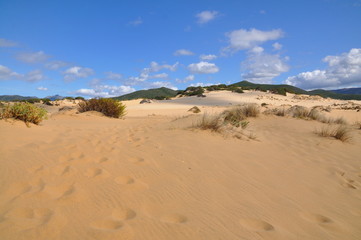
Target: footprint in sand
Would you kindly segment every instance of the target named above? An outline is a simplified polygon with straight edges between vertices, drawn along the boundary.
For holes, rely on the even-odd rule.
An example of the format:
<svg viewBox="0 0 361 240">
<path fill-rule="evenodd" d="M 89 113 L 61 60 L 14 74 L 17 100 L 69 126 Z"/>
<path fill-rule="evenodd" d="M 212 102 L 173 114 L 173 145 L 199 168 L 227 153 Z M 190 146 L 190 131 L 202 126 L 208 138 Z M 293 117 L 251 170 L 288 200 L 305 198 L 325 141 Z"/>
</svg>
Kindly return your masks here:
<svg viewBox="0 0 361 240">
<path fill-rule="evenodd" d="M 136 212 L 129 208 L 118 208 L 114 210 L 113 209 L 112 216 L 113 218 L 120 221 L 129 220 L 130 220 L 136 217 Z"/>
<path fill-rule="evenodd" d="M 105 157 L 103 157 L 99 159 L 95 162 L 100 163 L 104 163 L 109 161 L 109 158 Z"/>
<path fill-rule="evenodd" d="M 53 171 L 54 173 L 55 174 L 59 176 L 63 176 L 68 175 L 72 172 L 75 172 L 75 169 L 69 165 L 62 165 L 55 167 Z"/>
<path fill-rule="evenodd" d="M 173 214 L 168 214 L 164 215 L 161 217 L 161 221 L 169 223 L 186 223 L 188 220 L 186 216 L 176 213 L 171 213 Z"/>
<path fill-rule="evenodd" d="M 128 159 L 129 161 L 129 162 L 137 164 L 141 164 L 145 162 L 145 159 L 140 157 L 133 157 Z"/>
<path fill-rule="evenodd" d="M 334 222 L 329 218 L 325 216 L 319 214 L 309 213 L 301 213 L 301 217 L 302 217 L 306 220 L 311 222 L 321 224 L 326 224 Z"/>
<path fill-rule="evenodd" d="M 131 177 L 127 176 L 120 176 L 116 178 L 115 177 L 115 182 L 118 184 L 132 184 L 136 181 Z"/>
<path fill-rule="evenodd" d="M 99 220 L 92 223 L 91 226 L 96 229 L 103 230 L 118 230 L 123 227 L 123 222 L 115 220 L 109 219 L 102 219 L 104 220 Z"/>
<path fill-rule="evenodd" d="M 268 222 L 256 219 L 241 219 L 240 222 L 241 225 L 245 228 L 249 230 L 258 232 L 259 231 L 273 231 L 274 229 L 274 227 L 269 223 Z"/>
<path fill-rule="evenodd" d="M 38 208 L 34 209 L 30 208 L 16 208 L 11 210 L 4 215 L 4 221 L 11 221 L 11 225 L 16 227 L 22 230 L 26 230 L 42 226 L 49 222 L 52 217 L 53 213 L 53 211 L 49 209 L 45 208 Z"/>
<path fill-rule="evenodd" d="M 63 200 L 71 198 L 73 199 L 74 194 L 75 196 L 76 190 L 76 189 L 74 185 L 72 184 L 64 184 L 62 185 L 47 185 L 42 192 L 46 194 L 49 197 L 56 200 Z"/>
<path fill-rule="evenodd" d="M 95 178 L 104 177 L 108 176 L 108 174 L 105 170 L 98 168 L 89 168 L 89 170 L 88 168 L 84 174 L 84 176 L 88 177 L 89 178 Z"/>
</svg>

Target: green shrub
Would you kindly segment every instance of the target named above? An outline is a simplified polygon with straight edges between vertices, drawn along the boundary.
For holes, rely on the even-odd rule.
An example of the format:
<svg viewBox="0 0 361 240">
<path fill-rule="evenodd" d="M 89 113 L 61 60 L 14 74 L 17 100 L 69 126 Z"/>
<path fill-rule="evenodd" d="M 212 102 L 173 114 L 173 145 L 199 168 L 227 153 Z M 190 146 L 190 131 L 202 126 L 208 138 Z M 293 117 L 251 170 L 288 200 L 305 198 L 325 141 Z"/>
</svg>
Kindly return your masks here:
<svg viewBox="0 0 361 240">
<path fill-rule="evenodd" d="M 39 124 L 42 120 L 46 118 L 47 112 L 47 111 L 41 108 L 37 107 L 30 103 L 25 103 L 19 102 L 21 103 L 14 103 L 13 105 L 9 105 L 9 104 L 2 109 L 0 113 L 0 118 L 3 119 L 12 118 L 21 120 L 25 122 L 28 127 L 30 123 Z"/>
<path fill-rule="evenodd" d="M 84 97 L 83 97 L 77 96 L 79 97 L 75 97 L 75 100 L 83 100 L 84 101 L 85 100 Z"/>
<path fill-rule="evenodd" d="M 51 106 L 53 106 L 53 104 L 52 104 L 50 99 L 48 98 L 45 98 L 41 99 L 43 103 L 43 104 Z"/>
<path fill-rule="evenodd" d="M 94 111 L 100 112 L 109 117 L 118 118 L 123 117 L 125 114 L 125 110 L 126 106 L 119 101 L 115 100 L 116 99 L 105 98 L 102 98 L 98 99 L 92 99 L 82 102 L 78 103 L 78 108 L 79 112 Z"/>
<path fill-rule="evenodd" d="M 184 95 L 189 96 L 195 96 L 202 95 L 204 93 L 204 89 L 201 87 L 188 87 L 183 93 Z"/>
<path fill-rule="evenodd" d="M 72 100 L 76 100 L 72 97 L 66 97 L 63 99 Z"/>
</svg>

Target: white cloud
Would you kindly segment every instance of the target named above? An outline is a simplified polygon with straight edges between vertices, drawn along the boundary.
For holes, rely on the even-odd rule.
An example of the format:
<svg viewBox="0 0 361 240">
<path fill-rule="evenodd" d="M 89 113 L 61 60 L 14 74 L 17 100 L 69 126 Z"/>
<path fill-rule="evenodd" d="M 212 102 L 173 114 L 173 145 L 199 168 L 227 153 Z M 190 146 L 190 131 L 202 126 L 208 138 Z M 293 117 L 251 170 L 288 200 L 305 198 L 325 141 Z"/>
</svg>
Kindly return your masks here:
<svg viewBox="0 0 361 240">
<path fill-rule="evenodd" d="M 0 38 L 0 47 L 12 47 L 17 46 L 17 43 L 14 42 L 3 38 Z"/>
<path fill-rule="evenodd" d="M 179 63 L 177 61 L 175 64 L 171 65 L 166 64 L 162 65 L 161 65 L 154 61 L 152 61 L 149 68 L 144 68 L 142 72 L 145 73 L 157 72 L 163 69 L 166 69 L 172 71 L 176 71 L 178 67 Z"/>
<path fill-rule="evenodd" d="M 187 56 L 194 55 L 194 53 L 189 50 L 185 49 L 180 49 L 174 52 L 175 57 L 176 56 Z"/>
<path fill-rule="evenodd" d="M 137 77 L 132 76 L 130 77 L 125 81 L 126 85 L 128 85 L 133 86 L 138 84 L 145 85 L 146 85 L 145 82 L 150 79 L 161 78 L 159 79 L 164 79 L 168 78 L 168 74 L 164 73 L 157 74 L 153 75 L 149 75 L 152 73 L 158 72 L 162 70 L 176 71 L 178 67 L 179 63 L 177 61 L 176 63 L 172 65 L 166 64 L 161 65 L 154 61 L 152 61 L 149 67 L 143 68 L 140 73 Z"/>
<path fill-rule="evenodd" d="M 272 79 L 280 75 L 280 74 L 289 70 L 289 66 L 286 64 L 287 58 L 281 58 L 278 54 L 273 55 L 261 52 L 256 53 L 251 51 L 245 61 L 241 63 L 241 68 L 245 73 L 242 74 L 242 78 L 245 80 L 258 83 L 271 83 Z"/>
<path fill-rule="evenodd" d="M 288 77 L 284 83 L 292 85 L 305 89 L 326 88 L 337 88 L 354 86 L 358 85 L 361 86 L 361 49 L 354 48 L 349 51 L 338 56 L 327 56 L 322 60 L 328 64 L 327 68 L 323 70 L 316 70 L 308 72 L 303 72 L 295 76 Z"/>
<path fill-rule="evenodd" d="M 100 85 L 96 86 L 92 89 L 80 89 L 72 93 L 74 94 L 91 97 L 115 97 L 129 93 L 133 92 L 136 90 L 135 89 L 129 86 L 123 86 L 125 85 L 117 86 L 103 85 Z"/>
<path fill-rule="evenodd" d="M 218 12 L 216 11 L 203 11 L 197 14 L 196 15 L 197 21 L 199 24 L 203 24 L 207 23 L 212 20 L 216 18 L 218 16 Z"/>
<path fill-rule="evenodd" d="M 200 59 L 203 60 L 209 60 L 207 61 L 212 60 L 213 60 L 217 58 L 217 56 L 215 55 L 211 55 L 213 54 L 206 55 L 202 54 L 201 56 L 200 54 Z"/>
<path fill-rule="evenodd" d="M 48 88 L 40 86 L 40 87 L 37 88 L 37 90 L 42 91 L 47 91 L 48 89 Z"/>
<path fill-rule="evenodd" d="M 149 76 L 149 79 L 167 79 L 169 75 L 166 73 L 159 73 L 161 74 L 157 74 Z"/>
<path fill-rule="evenodd" d="M 109 71 L 110 72 L 105 72 L 106 77 L 104 78 L 111 80 L 118 80 L 122 79 L 123 75 L 122 77 L 122 74 L 116 73 Z"/>
<path fill-rule="evenodd" d="M 45 67 L 51 70 L 56 70 L 67 66 L 68 64 L 67 62 L 61 61 L 53 61 L 48 63 L 47 64 L 46 62 Z"/>
<path fill-rule="evenodd" d="M 94 72 L 92 69 L 88 68 L 87 68 L 76 66 L 69 68 L 63 72 L 64 76 L 64 80 L 67 81 L 71 81 L 75 80 L 79 78 L 85 78 L 94 74 Z"/>
<path fill-rule="evenodd" d="M 189 71 L 192 73 L 203 74 L 207 74 L 216 73 L 220 70 L 219 69 L 214 63 L 212 63 L 201 61 L 202 62 L 190 64 L 188 67 Z"/>
<path fill-rule="evenodd" d="M 36 52 L 28 52 L 20 53 L 15 57 L 19 60 L 23 62 L 30 63 L 41 63 L 46 61 L 50 56 L 45 54 L 43 51 L 40 51 Z"/>
<path fill-rule="evenodd" d="M 25 74 L 20 74 L 11 70 L 11 69 L 5 66 L 1 65 L 0 66 L 0 80 L 18 80 L 30 82 L 36 82 L 45 79 L 45 77 L 42 72 L 41 70 L 34 70 L 29 72 Z"/>
<path fill-rule="evenodd" d="M 9 80 L 20 79 L 22 76 L 22 74 L 20 74 L 11 70 L 11 69 L 5 66 L 1 65 L 0 66 L 0 80 Z"/>
<path fill-rule="evenodd" d="M 263 52 L 264 50 L 264 48 L 257 46 L 253 48 L 250 50 L 250 51 L 256 54 L 259 54 Z"/>
<path fill-rule="evenodd" d="M 283 46 L 281 46 L 283 45 L 277 42 L 272 45 L 275 51 L 276 50 L 281 50 Z"/>
<path fill-rule="evenodd" d="M 185 83 L 190 81 L 194 81 L 195 77 L 194 75 L 189 75 L 183 79 L 176 79 L 176 82 L 181 83 Z"/>
<path fill-rule="evenodd" d="M 132 21 L 129 22 L 128 25 L 137 26 L 143 23 L 142 19 L 141 19 L 139 16 L 136 20 Z"/>
<path fill-rule="evenodd" d="M 24 80 L 28 82 L 35 82 L 40 81 L 44 79 L 45 79 L 45 77 L 42 72 L 41 70 L 34 70 L 28 73 L 24 76 Z"/>
<path fill-rule="evenodd" d="M 226 35 L 229 39 L 229 43 L 231 44 L 222 50 L 226 52 L 231 51 L 235 52 L 237 51 L 246 49 L 250 49 L 257 46 L 258 45 L 271 40 L 276 40 L 284 36 L 283 30 L 277 29 L 269 31 L 264 31 L 258 30 L 253 28 L 249 30 L 243 29 L 236 30 L 226 34 Z"/>
<path fill-rule="evenodd" d="M 200 86 L 203 87 L 208 86 L 222 84 L 220 83 L 205 83 L 200 82 L 192 84 L 189 86 L 196 87 Z"/>
</svg>

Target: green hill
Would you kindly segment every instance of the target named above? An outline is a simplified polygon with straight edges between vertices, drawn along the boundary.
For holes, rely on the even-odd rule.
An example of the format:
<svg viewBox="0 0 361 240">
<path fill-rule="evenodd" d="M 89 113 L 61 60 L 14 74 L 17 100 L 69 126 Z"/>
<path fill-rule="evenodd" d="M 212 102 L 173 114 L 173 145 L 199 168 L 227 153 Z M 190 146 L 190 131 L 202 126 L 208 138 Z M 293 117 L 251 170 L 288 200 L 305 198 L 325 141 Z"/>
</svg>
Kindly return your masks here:
<svg viewBox="0 0 361 240">
<path fill-rule="evenodd" d="M 308 92 L 302 89 L 290 85 L 280 84 L 282 85 L 264 84 L 259 84 L 253 83 L 246 81 L 243 81 L 229 85 L 232 86 L 240 87 L 245 90 L 249 89 L 253 89 L 263 91 L 269 91 L 280 94 L 285 95 L 285 92 L 300 94 L 308 94 Z"/>
<path fill-rule="evenodd" d="M 122 100 L 144 99 L 164 99 L 174 97 L 177 95 L 178 91 L 173 90 L 168 88 L 162 87 L 160 88 L 146 90 L 142 90 L 127 94 L 118 97 L 114 97 L 113 99 Z"/>
<path fill-rule="evenodd" d="M 360 95 L 361 93 L 361 88 L 345 88 L 343 89 L 331 90 L 329 91 L 341 94 L 356 94 Z"/>
<path fill-rule="evenodd" d="M 329 98 L 345 100 L 361 100 L 361 95 L 359 94 L 344 94 L 336 93 L 334 92 L 321 89 L 316 89 L 318 90 L 313 90 L 308 92 L 309 95 L 318 95 L 325 98 L 329 97 Z"/>
<path fill-rule="evenodd" d="M 0 95 L 0 101 L 17 101 L 26 100 L 33 99 L 37 99 L 37 97 L 24 96 L 16 95 Z"/>
</svg>

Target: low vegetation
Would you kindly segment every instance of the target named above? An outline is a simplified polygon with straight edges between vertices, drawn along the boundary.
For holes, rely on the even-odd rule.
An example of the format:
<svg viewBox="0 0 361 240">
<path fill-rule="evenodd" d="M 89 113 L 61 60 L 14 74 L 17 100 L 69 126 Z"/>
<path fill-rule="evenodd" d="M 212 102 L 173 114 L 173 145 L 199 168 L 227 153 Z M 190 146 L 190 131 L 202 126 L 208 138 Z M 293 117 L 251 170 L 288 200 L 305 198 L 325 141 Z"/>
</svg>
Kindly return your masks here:
<svg viewBox="0 0 361 240">
<path fill-rule="evenodd" d="M 189 111 L 193 113 L 198 113 L 202 111 L 196 106 L 193 107 L 188 110 Z"/>
<path fill-rule="evenodd" d="M 323 114 L 316 108 L 309 109 L 305 107 L 296 105 L 291 107 L 287 109 L 284 107 L 280 108 L 268 109 L 262 113 L 269 115 L 284 116 L 289 116 L 294 118 L 298 118 L 306 120 L 315 120 L 323 123 L 332 124 L 347 124 L 346 120 L 344 118 L 340 117 L 334 118 L 328 117 Z"/>
<path fill-rule="evenodd" d="M 348 126 L 343 125 L 335 127 L 330 125 L 328 125 L 315 132 L 318 135 L 322 137 L 332 137 L 339 140 L 343 142 L 346 142 L 352 139 L 352 137 L 350 133 L 350 130 L 346 127 Z"/>
<path fill-rule="evenodd" d="M 8 104 L 1 109 L 0 110 L 0 118 L 2 119 L 6 119 L 10 118 L 17 119 L 21 120 L 25 122 L 28 127 L 30 123 L 39 124 L 42 120 L 46 118 L 47 114 L 46 110 L 45 110 L 27 102 L 17 102 L 12 105 Z"/>
<path fill-rule="evenodd" d="M 224 133 L 228 130 L 234 130 L 238 128 L 246 129 L 249 123 L 246 119 L 249 117 L 255 117 L 259 116 L 260 112 L 259 107 L 255 104 L 244 104 L 246 105 L 239 106 L 226 110 L 219 114 L 213 115 L 208 114 L 204 114 L 198 123 L 192 127 L 204 130 L 210 130 L 215 132 Z M 243 133 L 241 129 L 241 132 L 237 131 L 231 131 L 234 137 L 241 138 L 241 136 L 246 136 L 250 139 L 256 139 L 252 137 L 255 135 L 251 133 L 247 134 Z"/>
<path fill-rule="evenodd" d="M 105 98 L 101 98 L 99 99 L 92 99 L 85 101 L 81 102 L 78 104 L 78 108 L 79 112 L 94 111 L 100 112 L 102 113 L 106 116 L 116 118 L 120 118 L 124 116 L 126 112 L 125 113 L 126 106 L 119 101 L 118 101 L 114 99 Z"/>
</svg>

